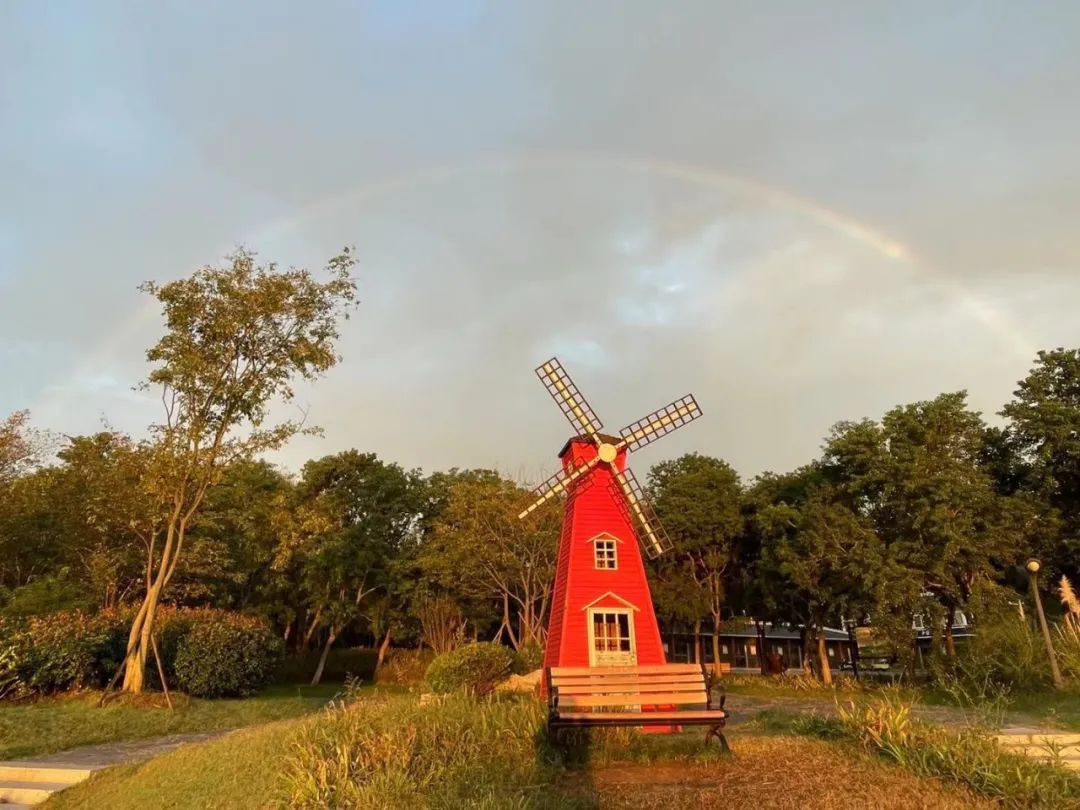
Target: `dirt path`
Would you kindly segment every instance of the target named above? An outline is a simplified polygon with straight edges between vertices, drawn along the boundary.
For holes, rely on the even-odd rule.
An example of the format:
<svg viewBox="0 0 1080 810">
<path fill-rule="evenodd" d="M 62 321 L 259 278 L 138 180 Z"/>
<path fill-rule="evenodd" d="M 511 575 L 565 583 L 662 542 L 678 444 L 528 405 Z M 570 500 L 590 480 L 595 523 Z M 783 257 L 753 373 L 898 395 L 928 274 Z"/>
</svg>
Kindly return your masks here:
<svg viewBox="0 0 1080 810">
<path fill-rule="evenodd" d="M 600 808 L 640 810 L 667 808 L 724 808 L 728 810 L 826 810 L 861 810 L 865 808 L 900 810 L 989 810 L 997 806 L 962 789 L 927 779 L 918 778 L 898 768 L 839 749 L 822 741 L 787 737 L 756 736 L 736 731 L 732 735 L 733 757 L 709 763 L 682 762 L 602 766 L 569 775 L 563 788 L 571 795 L 593 802 Z"/>
</svg>

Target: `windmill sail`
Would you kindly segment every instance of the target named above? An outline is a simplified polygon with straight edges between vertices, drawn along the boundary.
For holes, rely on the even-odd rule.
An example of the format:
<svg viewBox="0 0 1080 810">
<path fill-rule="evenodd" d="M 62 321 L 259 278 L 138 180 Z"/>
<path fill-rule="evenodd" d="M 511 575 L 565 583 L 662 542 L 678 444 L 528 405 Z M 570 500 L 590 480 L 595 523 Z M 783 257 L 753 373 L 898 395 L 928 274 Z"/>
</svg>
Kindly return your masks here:
<svg viewBox="0 0 1080 810">
<path fill-rule="evenodd" d="M 640 540 L 649 558 L 655 559 L 673 547 L 670 539 L 660 523 L 643 489 L 629 469 L 619 471 L 613 469 L 612 474 L 622 495 L 622 499 Z"/>
<path fill-rule="evenodd" d="M 578 432 L 595 438 L 603 425 L 556 358 L 553 358 L 537 368 L 536 373 L 573 427 Z"/>
<path fill-rule="evenodd" d="M 627 426 L 620 431 L 623 446 L 627 447 L 632 451 L 644 446 L 703 415 L 693 395 L 688 395 Z"/>
<path fill-rule="evenodd" d="M 559 471 L 542 484 L 535 491 L 539 498 L 518 515 L 519 519 L 523 519 L 552 499 L 566 491 L 579 479 L 599 463 L 600 458 L 594 458 L 589 462 L 569 472 Z"/>
</svg>

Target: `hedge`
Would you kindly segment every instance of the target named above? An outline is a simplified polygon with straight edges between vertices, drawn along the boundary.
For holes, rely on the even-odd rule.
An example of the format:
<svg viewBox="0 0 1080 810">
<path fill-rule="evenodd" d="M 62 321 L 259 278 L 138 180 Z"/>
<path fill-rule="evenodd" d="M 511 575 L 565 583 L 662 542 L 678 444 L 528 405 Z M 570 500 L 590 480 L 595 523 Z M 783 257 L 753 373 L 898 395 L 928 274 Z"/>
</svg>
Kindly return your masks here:
<svg viewBox="0 0 1080 810">
<path fill-rule="evenodd" d="M 514 655 L 509 649 L 500 644 L 488 642 L 473 642 L 437 656 L 428 668 L 425 681 L 432 692 L 444 694 L 459 691 L 464 691 L 478 695 L 484 695 L 493 691 L 495 686 L 510 674 L 514 661 Z"/>
</svg>

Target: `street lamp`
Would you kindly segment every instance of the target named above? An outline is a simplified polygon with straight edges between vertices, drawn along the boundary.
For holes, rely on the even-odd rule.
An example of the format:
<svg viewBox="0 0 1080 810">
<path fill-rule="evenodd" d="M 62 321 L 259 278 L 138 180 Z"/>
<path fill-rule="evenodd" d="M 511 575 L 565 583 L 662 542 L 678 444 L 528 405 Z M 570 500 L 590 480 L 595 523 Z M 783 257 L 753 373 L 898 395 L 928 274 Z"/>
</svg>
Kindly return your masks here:
<svg viewBox="0 0 1080 810">
<path fill-rule="evenodd" d="M 1054 684 L 1057 689 L 1064 689 L 1064 683 L 1060 672 L 1043 608 L 1038 588 L 1037 576 L 1041 566 L 1040 562 L 1036 559 L 1029 559 L 1026 566 L 1040 626 L 1042 631 L 1050 663 L 1052 676 Z"/>
</svg>

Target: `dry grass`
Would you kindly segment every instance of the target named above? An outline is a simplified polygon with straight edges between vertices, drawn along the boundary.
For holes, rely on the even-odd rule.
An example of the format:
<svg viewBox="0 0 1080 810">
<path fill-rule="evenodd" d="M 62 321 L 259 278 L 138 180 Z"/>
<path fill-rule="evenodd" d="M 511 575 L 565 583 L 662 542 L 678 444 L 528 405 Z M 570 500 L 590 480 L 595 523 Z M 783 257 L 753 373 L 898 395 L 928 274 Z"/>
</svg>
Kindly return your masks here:
<svg viewBox="0 0 1080 810">
<path fill-rule="evenodd" d="M 707 763 L 678 762 L 605 766 L 568 776 L 564 782 L 567 793 L 599 808 L 646 810 L 674 807 L 687 808 L 723 807 L 727 810 L 782 810 L 786 808 L 843 810 L 867 808 L 889 808 L 893 810 L 960 810 L 998 807 L 993 802 L 979 799 L 968 791 L 933 780 L 921 779 L 901 770 L 817 740 L 733 735 L 734 757 Z"/>
</svg>

